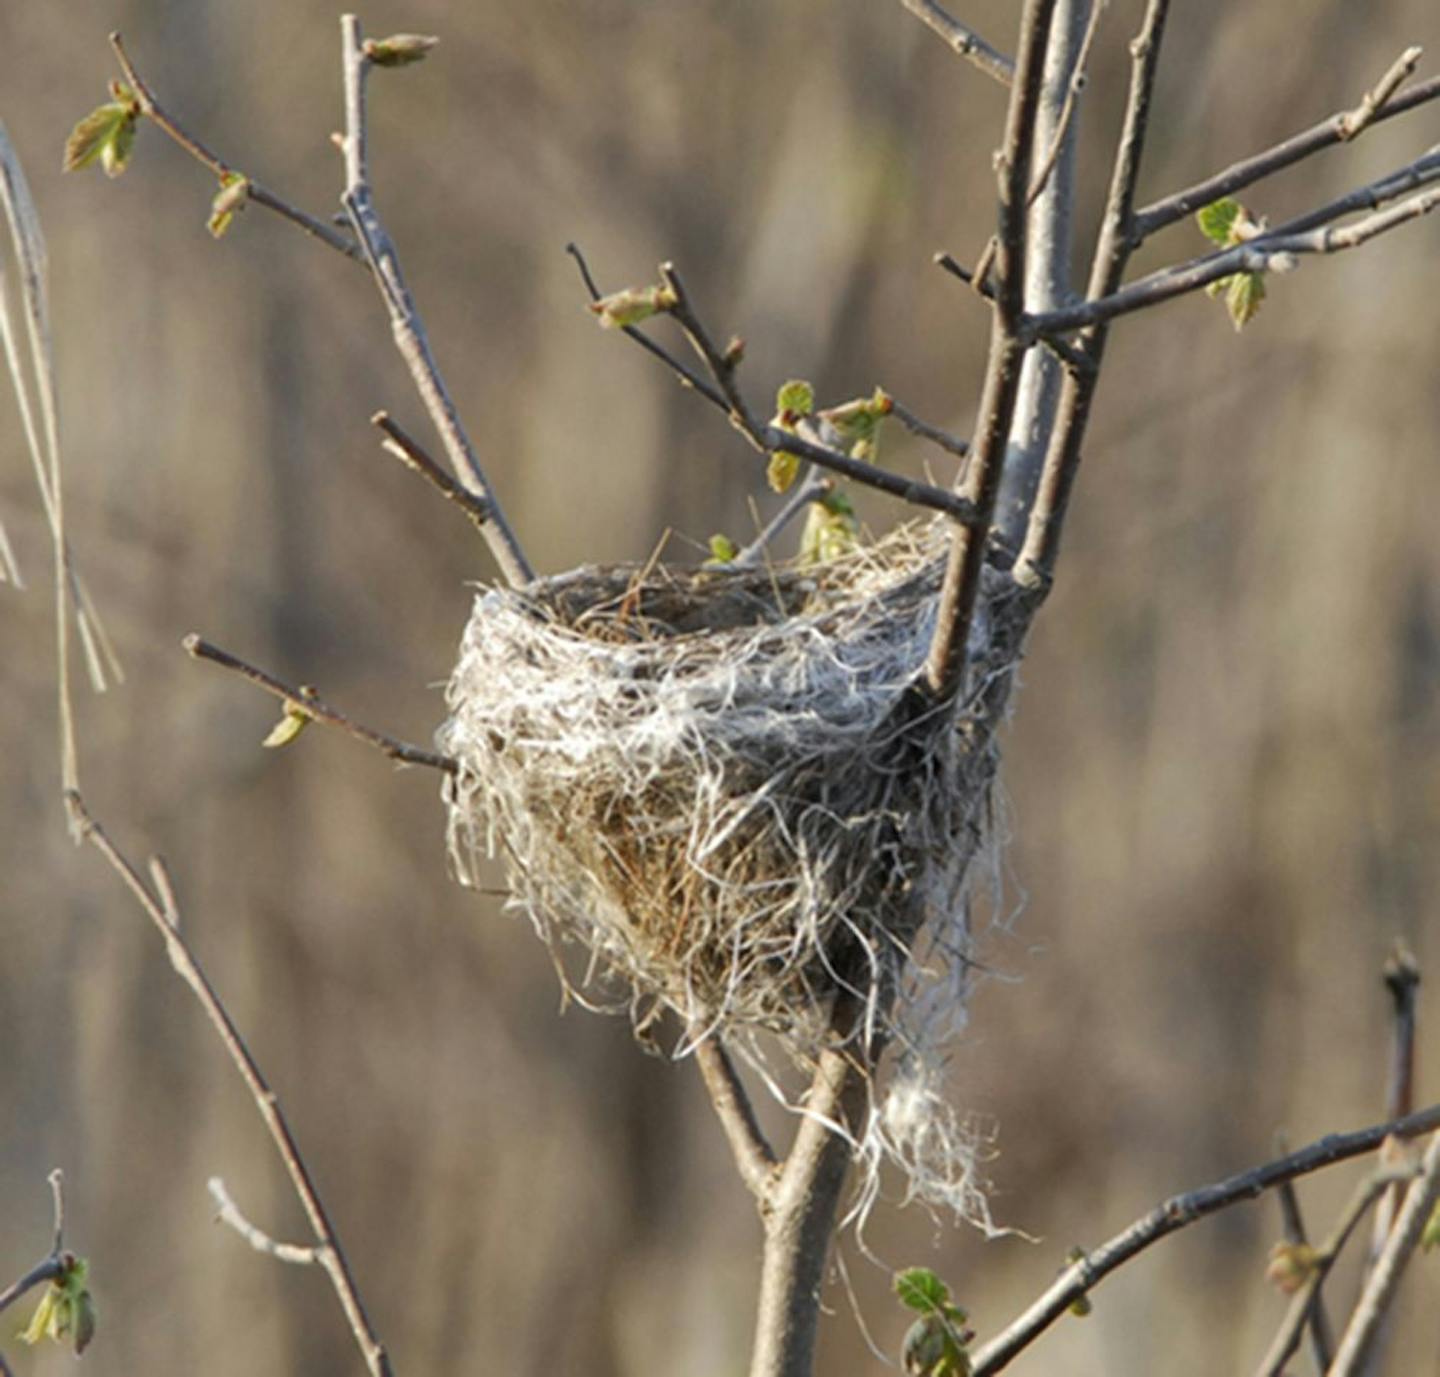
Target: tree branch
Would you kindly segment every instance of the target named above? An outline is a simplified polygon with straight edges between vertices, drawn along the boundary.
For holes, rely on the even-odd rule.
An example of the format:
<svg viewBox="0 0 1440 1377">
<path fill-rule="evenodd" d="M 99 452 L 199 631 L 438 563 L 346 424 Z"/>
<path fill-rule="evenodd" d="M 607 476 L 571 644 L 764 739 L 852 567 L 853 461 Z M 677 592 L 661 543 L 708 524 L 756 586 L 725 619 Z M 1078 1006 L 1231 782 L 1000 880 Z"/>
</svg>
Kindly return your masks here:
<svg viewBox="0 0 1440 1377">
<path fill-rule="evenodd" d="M 492 505 L 458 484 L 437 464 L 417 441 L 412 437 L 382 409 L 371 416 L 371 423 L 387 435 L 382 447 L 438 490 L 445 499 L 461 509 L 475 528 L 483 535 L 485 525 L 492 515 Z"/>
<path fill-rule="evenodd" d="M 676 373 L 683 385 L 692 388 L 724 413 L 757 450 L 767 455 L 777 452 L 793 453 L 842 476 L 915 505 L 943 513 L 962 523 L 976 518 L 973 504 L 949 491 L 924 482 L 909 479 L 783 429 L 761 423 L 744 398 L 734 380 L 735 365 L 717 347 L 690 302 L 683 283 L 672 264 L 661 264 L 661 275 L 676 296 L 677 306 L 669 310 L 715 378 L 712 385 L 639 329 L 628 325 L 621 330 Z M 602 297 L 581 251 L 571 242 L 566 249 L 575 260 L 592 302 Z M 936 442 L 945 433 L 929 426 L 923 433 Z M 947 448 L 964 444 L 946 435 Z"/>
<path fill-rule="evenodd" d="M 358 18 L 349 13 L 341 18 L 345 111 L 344 151 L 347 182 L 341 200 L 389 312 L 394 340 L 441 440 L 451 467 L 464 486 L 488 506 L 490 516 L 481 530 L 506 580 L 514 587 L 530 582 L 535 576 L 492 490 L 435 361 L 424 326 L 402 274 L 396 250 L 375 209 L 368 174 L 366 135 L 366 79 L 372 62 L 364 50 Z"/>
<path fill-rule="evenodd" d="M 1348 250 L 1433 211 L 1440 202 L 1440 191 L 1425 192 L 1345 226 L 1335 227 L 1329 222 L 1360 209 L 1379 206 L 1408 191 L 1440 180 L 1440 150 L 1433 150 L 1400 170 L 1230 249 L 1222 249 L 1152 273 L 1106 295 L 1031 317 L 1025 327 L 1041 334 L 1063 333 L 1101 324 L 1198 290 L 1240 272 L 1263 272 L 1288 269 L 1287 255 L 1326 254 Z"/>
<path fill-rule="evenodd" d="M 1296 1152 L 1205 1187 L 1166 1200 L 1097 1249 L 1076 1260 L 1016 1321 L 974 1353 L 973 1377 L 986 1377 L 1002 1369 L 1107 1275 L 1171 1233 L 1234 1204 L 1254 1198 L 1281 1183 L 1377 1149 L 1388 1136 L 1407 1138 L 1440 1129 L 1439 1103 L 1412 1115 L 1346 1134 L 1330 1134 Z"/>
<path fill-rule="evenodd" d="M 768 1212 L 779 1175 L 779 1163 L 755 1116 L 752 1104 L 727 1050 L 719 1040 L 719 1035 L 713 1033 L 695 1046 L 695 1057 L 708 1093 L 729 1143 L 742 1179 L 755 1198 L 763 1216 Z"/>
<path fill-rule="evenodd" d="M 222 1177 L 213 1177 L 206 1183 L 217 1209 L 217 1221 L 233 1229 L 256 1251 L 291 1265 L 314 1265 L 321 1262 L 324 1245 L 298 1245 L 279 1242 L 251 1222 L 242 1212 L 229 1194 Z"/>
<path fill-rule="evenodd" d="M 963 674 L 968 636 L 977 599 L 987 536 L 994 515 L 1027 344 L 1018 331 L 1023 314 L 1027 196 L 1049 29 L 1056 0 L 1027 0 L 1021 21 L 1017 76 L 1011 90 L 1004 144 L 997 162 L 999 201 L 995 261 L 995 294 L 987 370 L 962 494 L 976 505 L 976 524 L 958 528 L 952 535 L 946 572 L 938 598 L 936 626 L 926 663 L 925 682 L 933 696 L 947 700 L 957 692 Z"/>
<path fill-rule="evenodd" d="M 1136 213 L 1131 231 L 1135 244 L 1221 198 L 1267 178 L 1326 149 L 1351 139 L 1365 128 L 1404 113 L 1440 97 L 1440 76 L 1435 76 L 1379 104 L 1364 124 L 1345 134 L 1357 112 L 1340 112 L 1271 148 L 1236 163 L 1202 181 L 1151 204 Z"/>
<path fill-rule="evenodd" d="M 1326 1377 L 1351 1377 L 1360 1370 L 1388 1312 L 1403 1272 L 1440 1197 L 1440 1131 L 1432 1137 L 1423 1159 L 1421 1174 L 1411 1185 L 1393 1227 L 1387 1244 L 1370 1275 Z"/>
<path fill-rule="evenodd" d="M 1014 77 L 1014 62 L 954 18 L 934 0 L 900 0 L 906 10 L 919 19 L 938 36 L 955 52 L 1004 85 L 1010 86 Z"/>
<path fill-rule="evenodd" d="M 1286 1363 L 1299 1344 L 1303 1330 L 1318 1306 L 1320 1290 L 1345 1244 L 1374 1202 L 1397 1180 L 1409 1179 L 1416 1174 L 1413 1169 L 1400 1174 L 1392 1169 L 1377 1169 L 1359 1184 L 1328 1237 L 1317 1251 L 1306 1279 L 1293 1296 L 1279 1330 L 1257 1369 L 1257 1377 L 1280 1377 Z"/>
<path fill-rule="evenodd" d="M 1312 1352 L 1317 1370 L 1323 1374 L 1329 1366 L 1334 1350 L 1333 1330 L 1319 1286 L 1307 1311 Z M 1308 1245 L 1308 1236 L 1298 1198 L 1293 1182 L 1284 1180 L 1277 1188 L 1277 1197 L 1281 1212 L 1284 1237 L 1291 1244 Z M 1276 1148 L 1283 1154 L 1288 1146 L 1282 1135 L 1277 1135 Z"/>
<path fill-rule="evenodd" d="M 454 758 L 409 744 L 358 723 L 322 700 L 313 688 L 288 684 L 191 633 L 182 640 L 182 647 L 194 658 L 209 661 L 239 674 L 250 682 L 279 698 L 290 708 L 324 724 L 333 726 L 374 747 L 393 760 L 409 764 L 423 765 L 452 775 L 458 772 L 458 763 Z"/>
<path fill-rule="evenodd" d="M 0 1314 L 42 1282 L 54 1281 L 64 1276 L 73 1259 L 67 1259 L 64 1250 L 64 1216 L 63 1173 L 57 1168 L 49 1173 L 47 1179 L 51 1188 L 53 1213 L 53 1235 L 51 1252 L 47 1257 L 0 1293 Z"/>
<path fill-rule="evenodd" d="M 128 84 L 133 91 L 145 116 L 177 144 L 221 180 L 239 170 L 227 163 L 182 126 L 159 102 L 132 62 L 118 32 L 111 32 L 109 41 Z M 358 262 L 364 263 L 364 256 L 354 242 L 337 232 L 328 224 L 295 207 L 247 175 L 248 198 L 287 219 L 329 247 Z"/>
<path fill-rule="evenodd" d="M 794 488 L 783 505 L 750 543 L 741 550 L 732 563 L 736 567 L 748 567 L 758 564 L 769 546 L 783 531 L 811 502 L 821 500 L 834 489 L 834 482 L 823 475 L 818 466 L 812 465 L 802 482 Z"/>
<path fill-rule="evenodd" d="M 79 791 L 67 791 L 66 801 L 77 836 L 90 842 L 119 876 L 154 925 L 164 943 L 171 965 L 193 992 L 247 1086 L 318 1241 L 317 1259 L 327 1272 L 372 1377 L 392 1377 L 390 1361 L 369 1320 L 341 1244 L 280 1105 L 219 996 L 181 934 L 179 925 L 167 911 L 167 903 L 154 895 L 87 808 Z"/>
</svg>

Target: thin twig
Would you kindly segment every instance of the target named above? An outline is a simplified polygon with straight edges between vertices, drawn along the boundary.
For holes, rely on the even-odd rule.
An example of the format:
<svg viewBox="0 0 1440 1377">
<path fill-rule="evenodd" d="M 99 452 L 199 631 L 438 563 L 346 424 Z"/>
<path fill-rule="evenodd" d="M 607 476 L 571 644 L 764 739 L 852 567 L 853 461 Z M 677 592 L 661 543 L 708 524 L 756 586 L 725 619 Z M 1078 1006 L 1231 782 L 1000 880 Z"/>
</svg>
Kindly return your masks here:
<svg viewBox="0 0 1440 1377">
<path fill-rule="evenodd" d="M 172 967 L 192 990 L 250 1092 L 321 1247 L 320 1262 L 328 1274 L 372 1377 L 391 1377 L 390 1361 L 368 1318 L 346 1256 L 274 1091 L 269 1086 L 223 1003 L 181 933 L 178 923 L 172 923 L 161 900 L 148 889 L 142 878 L 89 811 L 78 791 L 69 791 L 65 799 L 77 834 L 96 848 L 128 888 L 161 935 Z"/>
<path fill-rule="evenodd" d="M 63 1251 L 65 1212 L 63 1181 L 63 1171 L 59 1168 L 55 1168 L 47 1175 L 47 1181 L 51 1188 L 53 1216 L 53 1236 L 52 1253 L 59 1256 Z"/>
<path fill-rule="evenodd" d="M 1333 1331 L 1321 1289 L 1317 1286 L 1307 1312 L 1312 1353 L 1318 1371 L 1323 1374 L 1328 1367 L 1334 1350 Z M 1282 1217 L 1282 1225 L 1286 1242 L 1306 1247 L 1309 1240 L 1297 1193 L 1292 1180 L 1279 1183 L 1276 1193 Z M 1276 1134 L 1276 1150 L 1284 1155 L 1289 1145 L 1282 1134 Z"/>
<path fill-rule="evenodd" d="M 1328 1237 L 1315 1252 L 1305 1280 L 1295 1292 L 1278 1331 L 1256 1370 L 1256 1377 L 1279 1377 L 1286 1363 L 1299 1344 L 1302 1333 L 1319 1299 L 1320 1289 L 1351 1234 L 1377 1199 L 1397 1180 L 1408 1180 L 1416 1174 L 1413 1168 L 1401 1174 L 1392 1169 L 1376 1171 L 1359 1184 Z"/>
<path fill-rule="evenodd" d="M 222 1178 L 213 1176 L 206 1184 L 217 1208 L 216 1219 L 234 1230 L 255 1250 L 285 1263 L 296 1265 L 314 1265 L 321 1262 L 324 1245 L 301 1245 L 279 1242 L 247 1218 L 230 1195 Z"/>
<path fill-rule="evenodd" d="M 221 180 L 238 171 L 212 151 L 186 129 L 162 106 L 135 67 L 117 31 L 109 35 L 110 43 L 128 84 L 133 91 L 145 116 L 183 149 Z M 363 264 L 365 258 L 353 240 L 336 232 L 331 226 L 290 204 L 247 175 L 248 198 L 279 214 L 331 248 Z"/>
<path fill-rule="evenodd" d="M 279 698 L 290 708 L 327 725 L 335 726 L 399 762 L 426 766 L 451 774 L 458 773 L 459 763 L 452 757 L 420 748 L 363 725 L 328 704 L 310 687 L 289 684 L 191 633 L 182 640 L 182 647 L 194 658 L 209 661 L 239 674 L 250 682 Z"/>
<path fill-rule="evenodd" d="M 948 252 L 942 251 L 934 254 L 932 258 L 933 263 L 955 277 L 978 295 L 993 302 L 994 295 L 993 283 L 987 278 L 977 279 L 976 274 L 962 265 Z"/>
<path fill-rule="evenodd" d="M 352 13 L 341 17 L 345 112 L 344 152 L 347 183 L 341 199 L 389 312 L 394 340 L 442 442 L 449 463 L 462 484 L 489 506 L 489 517 L 482 532 L 506 580 L 514 587 L 530 582 L 535 575 L 494 494 L 434 358 L 423 323 L 403 277 L 396 249 L 376 211 L 368 173 L 366 135 L 366 82 L 371 62 L 364 50 L 359 21 Z"/>
<path fill-rule="evenodd" d="M 926 686 L 938 699 L 952 698 L 963 675 L 969 631 L 977 601 L 987 535 L 994 513 L 1027 343 L 1018 333 L 1023 310 L 1026 210 L 1034 135 L 1042 89 L 1047 37 L 1056 0 L 1027 0 L 1021 21 L 1016 76 L 1011 92 L 1004 143 L 997 162 L 999 206 L 995 259 L 996 286 L 987 369 L 962 495 L 976 505 L 976 524 L 958 528 L 952 535 L 946 572 L 938 598 L 936 622 L 924 674 Z"/>
<path fill-rule="evenodd" d="M 1355 248 L 1382 234 L 1429 214 L 1440 204 L 1440 190 L 1424 192 L 1342 227 L 1329 222 L 1367 206 L 1378 206 L 1410 190 L 1440 180 L 1440 151 L 1432 151 L 1404 168 L 1232 248 L 1218 250 L 1187 262 L 1155 271 L 1111 293 L 1029 318 L 1025 327 L 1041 334 L 1063 333 L 1097 325 L 1200 290 L 1217 281 L 1241 272 L 1265 272 L 1290 266 L 1286 256 L 1331 254 Z"/>
<path fill-rule="evenodd" d="M 793 453 L 842 476 L 915 505 L 941 512 L 962 523 L 975 519 L 974 504 L 952 492 L 918 480 L 911 480 L 776 426 L 762 424 L 741 395 L 733 377 L 734 367 L 716 346 L 692 306 L 673 265 L 665 264 L 660 270 L 676 294 L 678 305 L 671 311 L 702 359 L 717 373 L 715 385 L 707 381 L 636 327 L 624 327 L 622 331 L 675 372 L 681 381 L 725 413 L 756 449 L 767 455 L 778 452 Z M 576 262 L 591 300 L 600 300 L 600 292 L 580 250 L 572 243 L 566 248 Z"/>
<path fill-rule="evenodd" d="M 1187 188 L 1163 198 L 1137 211 L 1131 232 L 1136 244 L 1154 233 L 1225 196 L 1230 195 L 1326 149 L 1346 141 L 1344 129 L 1353 112 L 1340 112 L 1271 148 L 1240 161 Z M 1440 76 L 1435 76 L 1391 98 L 1366 122 L 1366 128 L 1440 98 Z"/>
<path fill-rule="evenodd" d="M 1440 1133 L 1434 1133 L 1423 1158 L 1421 1175 L 1412 1183 L 1397 1217 L 1385 1249 L 1371 1272 L 1326 1377 L 1353 1377 L 1360 1369 L 1388 1314 L 1401 1278 L 1440 1196 Z"/>
<path fill-rule="evenodd" d="M 1341 116 L 1339 129 L 1340 137 L 1348 142 L 1374 122 L 1401 86 L 1413 73 L 1423 52 L 1420 46 L 1412 46 L 1403 51 L 1376 85 L 1363 97 L 1361 103 L 1353 110 Z"/>
<path fill-rule="evenodd" d="M 742 1179 L 755 1198 L 763 1216 L 768 1210 L 779 1172 L 779 1162 L 757 1121 L 752 1104 L 727 1050 L 715 1033 L 699 1042 L 695 1048 L 695 1057 L 711 1100 L 729 1143 Z"/>
<path fill-rule="evenodd" d="M 74 1262 L 64 1252 L 64 1226 L 65 1216 L 62 1171 L 57 1167 L 49 1173 L 47 1179 L 51 1189 L 53 1217 L 52 1248 L 49 1256 L 0 1293 L 0 1313 L 33 1289 L 44 1282 L 59 1280 Z"/>
<path fill-rule="evenodd" d="M 1004 85 L 1009 86 L 1014 80 L 1014 62 L 954 18 L 934 0 L 901 0 L 904 7 L 935 33 L 955 52 Z"/>
<path fill-rule="evenodd" d="M 748 567 L 758 564 L 771 544 L 810 503 L 822 499 L 834 490 L 834 482 L 823 475 L 823 471 L 813 464 L 805 477 L 791 492 L 782 506 L 751 542 L 742 549 L 731 563 L 735 567 Z"/>
<path fill-rule="evenodd" d="M 1109 0 L 1092 0 L 1090 11 L 1079 49 L 1067 84 L 1065 97 L 1044 159 L 1033 177 L 1027 197 L 1027 204 L 1032 207 L 1043 191 L 1056 166 L 1068 137 L 1080 96 L 1086 84 L 1089 56 L 1099 25 L 1100 18 Z"/>
<path fill-rule="evenodd" d="M 892 397 L 890 414 L 908 431 L 930 441 L 942 449 L 962 459 L 967 458 L 972 451 L 969 442 L 923 420 Z"/>
<path fill-rule="evenodd" d="M 1002 1369 L 1104 1278 L 1139 1253 L 1173 1232 L 1234 1204 L 1255 1198 L 1279 1184 L 1377 1149 L 1387 1137 L 1410 1138 L 1440 1129 L 1440 1103 L 1417 1113 L 1346 1134 L 1330 1134 L 1295 1152 L 1216 1183 L 1166 1200 L 1097 1249 L 1074 1261 L 1044 1293 L 1000 1334 L 974 1352 L 973 1377 L 986 1377 Z"/>
<path fill-rule="evenodd" d="M 371 422 L 388 437 L 382 444 L 383 448 L 432 485 L 450 502 L 461 508 L 477 530 L 483 534 L 484 527 L 491 515 L 491 504 L 462 487 L 438 465 L 415 439 L 411 436 L 382 409 L 371 416 Z"/>
</svg>

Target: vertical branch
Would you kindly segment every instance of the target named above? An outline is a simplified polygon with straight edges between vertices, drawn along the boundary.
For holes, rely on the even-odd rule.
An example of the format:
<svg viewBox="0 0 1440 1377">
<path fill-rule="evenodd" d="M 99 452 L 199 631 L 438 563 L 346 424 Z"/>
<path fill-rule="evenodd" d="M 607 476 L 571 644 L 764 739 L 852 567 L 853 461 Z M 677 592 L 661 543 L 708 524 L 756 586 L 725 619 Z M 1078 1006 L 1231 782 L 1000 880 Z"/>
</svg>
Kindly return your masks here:
<svg viewBox="0 0 1440 1377">
<path fill-rule="evenodd" d="M 1108 331 L 1104 321 L 1085 330 L 1080 343 L 1088 368 L 1066 374 L 1057 416 L 1014 578 L 1026 586 L 1047 586 L 1052 578 L 1066 509 L 1078 467 Z M 1112 177 L 1087 293 L 1092 298 L 1110 294 L 1118 287 L 1134 244 L 1134 211 L 1139 171 L 1144 147 L 1169 0 L 1148 0 L 1140 31 L 1131 44 L 1132 72 L 1123 124 L 1116 151 Z"/>
<path fill-rule="evenodd" d="M 999 210 L 994 266 L 995 282 L 988 362 L 977 424 L 972 442 L 973 452 L 962 492 L 976 507 L 978 524 L 953 531 L 948 564 L 938 601 L 937 620 L 925 671 L 926 685 L 935 696 L 946 699 L 957 691 L 964 664 L 967 640 L 977 598 L 988 531 L 995 509 L 1020 380 L 1022 359 L 1030 345 L 1019 330 L 1023 316 L 1027 205 L 1048 34 L 1056 0 L 1027 0 L 1021 23 L 1020 44 L 1003 148 L 998 158 Z"/>
<path fill-rule="evenodd" d="M 531 581 L 533 572 L 493 492 L 430 349 L 426 333 L 402 274 L 396 251 L 376 211 L 369 182 L 366 139 L 366 80 L 371 63 L 362 46 L 359 19 L 348 13 L 341 18 L 345 121 L 344 152 L 347 183 L 341 199 L 389 312 L 394 340 L 441 439 L 452 468 L 465 487 L 487 504 L 489 516 L 482 533 L 508 582 L 515 587 Z"/>
<path fill-rule="evenodd" d="M 1031 187 L 1025 258 L 1025 309 L 1029 312 L 1051 310 L 1069 298 L 1073 225 L 1076 125 L 1073 114 L 1083 76 L 1083 50 L 1088 44 L 1106 0 L 1057 0 L 1051 25 L 1034 136 L 1035 147 L 1050 150 Z M 1059 360 L 1051 351 L 1031 350 L 1024 362 L 997 505 L 996 527 L 1006 549 L 1020 549 L 1058 406 L 1062 378 Z"/>
</svg>

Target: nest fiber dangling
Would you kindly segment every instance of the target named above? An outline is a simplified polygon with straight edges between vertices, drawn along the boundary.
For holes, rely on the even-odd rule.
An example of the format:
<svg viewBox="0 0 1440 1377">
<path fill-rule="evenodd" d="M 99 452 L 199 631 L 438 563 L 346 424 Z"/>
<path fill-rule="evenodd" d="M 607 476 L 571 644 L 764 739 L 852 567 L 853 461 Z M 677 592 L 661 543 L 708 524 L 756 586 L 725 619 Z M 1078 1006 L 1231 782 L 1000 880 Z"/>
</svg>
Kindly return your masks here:
<svg viewBox="0 0 1440 1377">
<path fill-rule="evenodd" d="M 515 899 L 552 945 L 577 941 L 593 954 L 589 979 L 633 1009 L 668 1005 L 691 1027 L 772 1030 L 802 1055 L 817 1047 L 830 998 L 842 987 L 858 991 L 887 1019 L 908 958 L 922 928 L 948 952 L 964 948 L 962 886 L 977 845 L 995 759 L 991 726 L 1002 705 L 983 689 L 995 670 L 994 606 L 983 606 L 972 633 L 967 705 L 935 706 L 914 688 L 925 661 L 943 565 L 942 531 L 905 527 L 874 546 L 817 567 L 781 569 L 585 568 L 517 590 L 489 589 L 478 595 L 448 692 L 450 714 L 438 740 L 462 767 L 447 789 L 450 852 L 461 879 L 470 880 L 478 852 L 503 855 Z"/>
</svg>

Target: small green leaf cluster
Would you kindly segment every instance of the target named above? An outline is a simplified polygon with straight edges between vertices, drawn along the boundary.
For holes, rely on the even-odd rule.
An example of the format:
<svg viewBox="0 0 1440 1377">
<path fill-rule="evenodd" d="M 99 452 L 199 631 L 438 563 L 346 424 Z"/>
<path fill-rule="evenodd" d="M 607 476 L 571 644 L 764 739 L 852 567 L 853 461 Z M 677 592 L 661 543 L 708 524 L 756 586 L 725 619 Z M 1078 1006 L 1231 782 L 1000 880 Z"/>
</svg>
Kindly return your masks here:
<svg viewBox="0 0 1440 1377">
<path fill-rule="evenodd" d="M 675 294 L 668 287 L 657 285 L 643 288 L 626 288 L 602 297 L 590 303 L 589 308 L 598 318 L 602 328 L 621 329 L 637 325 L 657 314 L 669 311 L 677 304 Z"/>
<path fill-rule="evenodd" d="M 399 33 L 380 40 L 366 40 L 362 46 L 365 57 L 377 66 L 394 68 L 422 61 L 440 40 L 435 36 L 405 33 Z"/>
<path fill-rule="evenodd" d="M 1243 206 L 1232 198 L 1226 197 L 1208 205 L 1197 213 L 1197 222 L 1202 234 L 1222 248 L 1232 248 L 1253 238 L 1264 231 L 1264 221 L 1253 219 Z M 1228 314 L 1237 332 L 1254 318 L 1266 296 L 1265 273 L 1247 271 L 1222 278 L 1206 287 L 1206 294 L 1213 298 L 1224 298 Z"/>
<path fill-rule="evenodd" d="M 1429 1252 L 1440 1247 L 1440 1205 L 1436 1205 L 1421 1233 L 1420 1244 L 1422 1251 Z"/>
<path fill-rule="evenodd" d="M 313 720 L 313 716 L 304 703 L 288 697 L 284 700 L 282 715 L 262 742 L 262 747 L 269 749 L 283 748 L 296 740 Z M 303 685 L 301 692 L 313 697 L 314 691 Z"/>
<path fill-rule="evenodd" d="M 109 88 L 112 99 L 93 110 L 75 125 L 66 141 L 62 166 L 63 171 L 79 170 L 98 163 L 110 178 L 118 177 L 128 164 L 133 150 L 141 107 L 139 100 L 131 88 L 118 81 L 112 81 Z"/>
<path fill-rule="evenodd" d="M 230 171 L 222 176 L 219 189 L 211 204 L 211 213 L 207 221 L 207 228 L 213 237 L 218 239 L 224 235 L 238 213 L 248 201 L 251 187 L 250 180 L 241 173 Z"/>
<path fill-rule="evenodd" d="M 61 1272 L 45 1290 L 27 1326 L 19 1337 L 24 1342 L 33 1346 L 47 1339 L 59 1343 L 70 1342 L 77 1356 L 82 1354 L 93 1338 L 96 1326 L 96 1311 L 88 1286 L 88 1262 L 67 1252 L 61 1259 Z"/>
<path fill-rule="evenodd" d="M 905 1336 L 902 1351 L 904 1371 L 912 1377 L 967 1377 L 972 1368 L 967 1346 L 975 1335 L 967 1325 L 968 1313 L 952 1302 L 948 1286 L 930 1269 L 916 1266 L 896 1274 L 893 1285 L 897 1296 L 904 1305 L 920 1314 Z"/>
</svg>

